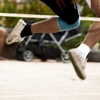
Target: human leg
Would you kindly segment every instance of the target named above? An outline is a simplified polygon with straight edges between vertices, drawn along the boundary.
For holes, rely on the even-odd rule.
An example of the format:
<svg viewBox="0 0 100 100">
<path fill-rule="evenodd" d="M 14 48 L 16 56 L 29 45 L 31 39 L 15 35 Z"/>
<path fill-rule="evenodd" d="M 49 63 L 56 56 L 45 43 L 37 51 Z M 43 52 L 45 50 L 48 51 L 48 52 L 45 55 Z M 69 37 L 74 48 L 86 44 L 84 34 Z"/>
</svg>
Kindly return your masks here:
<svg viewBox="0 0 100 100">
<path fill-rule="evenodd" d="M 18 22 L 11 33 L 10 34 L 6 39 L 6 43 L 9 44 L 11 44 L 15 42 L 21 42 L 24 38 L 25 36 L 29 36 L 35 33 L 54 33 L 67 30 L 71 30 L 77 28 L 80 24 L 80 19 L 78 19 L 75 23 L 70 25 L 66 23 L 66 22 L 61 19 L 57 17 L 55 17 L 48 19 L 48 20 L 35 23 L 30 25 L 26 24 L 23 20 L 19 20 Z"/>
<path fill-rule="evenodd" d="M 86 45 L 91 49 L 92 49 L 92 48 L 100 39 L 100 32 L 99 34 L 100 30 L 100 22 L 98 21 L 99 22 L 95 21 L 91 24 L 91 25 L 88 30 L 88 32 L 85 38 L 82 43 Z M 98 0 L 88 0 L 88 2 L 91 1 L 89 4 L 91 3 L 91 8 L 97 15 L 98 16 L 99 16 L 100 10 L 100 1 Z M 84 58 L 86 58 L 87 54 L 88 56 L 89 51 L 88 51 Z M 84 52 L 85 52 L 85 51 L 84 50 Z"/>
<path fill-rule="evenodd" d="M 84 63 L 83 65 L 83 62 L 85 62 L 85 60 L 88 54 L 92 48 L 100 39 L 100 22 L 94 21 L 91 26 L 90 26 L 87 34 L 81 45 L 77 48 L 69 50 L 69 55 L 71 59 L 73 65 L 75 69 L 77 68 L 79 69 L 75 72 L 78 73 L 76 74 L 81 73 L 83 77 L 83 79 L 87 78 L 83 76 L 86 76 L 84 68 L 86 64 Z M 100 0 L 91 0 L 91 8 L 97 15 L 98 17 L 100 14 Z M 81 62 L 79 59 L 82 59 Z M 79 77 L 81 76 L 79 75 L 78 75 Z M 74 59 L 77 58 L 78 58 L 78 59 Z M 82 70 L 79 70 L 80 69 Z"/>
<path fill-rule="evenodd" d="M 23 39 L 20 38 L 20 33 L 21 33 L 21 37 L 23 37 L 31 35 L 35 33 L 54 33 L 66 30 L 69 30 L 74 29 L 79 26 L 80 23 L 79 18 L 79 17 L 76 4 L 69 3 L 69 2 L 65 0 L 61 1 L 63 4 L 63 8 L 62 5 L 58 5 L 61 3 L 58 4 L 58 1 L 60 0 L 41 0 L 45 3 L 60 17 L 55 17 L 49 18 L 49 19 L 34 23 L 30 25 L 26 25 L 26 23 L 24 22 L 22 21 L 18 22 L 19 24 L 21 23 L 22 28 L 19 26 L 21 25 L 19 25 L 15 27 L 11 34 L 7 37 L 6 42 L 8 44 L 10 44 L 14 42 L 19 42 Z M 21 39 L 18 40 L 17 35 L 18 33 L 18 37 Z M 24 24 L 23 26 L 23 22 Z"/>
<path fill-rule="evenodd" d="M 77 28 L 80 24 L 80 19 L 79 19 L 73 24 L 68 24 L 60 18 L 58 17 L 53 17 L 44 21 L 39 22 L 32 24 L 31 25 L 31 30 L 32 34 L 37 33 L 56 33 L 61 31 L 70 30 Z M 23 33 L 24 35 L 25 31 L 29 31 L 27 28 Z"/>
<path fill-rule="evenodd" d="M 57 19 L 59 18 L 55 17 L 51 17 L 53 18 L 50 18 L 46 20 L 35 23 L 31 25 L 31 30 L 32 34 L 36 33 L 40 33 L 38 32 L 43 33 L 53 33 L 61 31 L 60 30 L 59 25 L 58 27 Z"/>
</svg>

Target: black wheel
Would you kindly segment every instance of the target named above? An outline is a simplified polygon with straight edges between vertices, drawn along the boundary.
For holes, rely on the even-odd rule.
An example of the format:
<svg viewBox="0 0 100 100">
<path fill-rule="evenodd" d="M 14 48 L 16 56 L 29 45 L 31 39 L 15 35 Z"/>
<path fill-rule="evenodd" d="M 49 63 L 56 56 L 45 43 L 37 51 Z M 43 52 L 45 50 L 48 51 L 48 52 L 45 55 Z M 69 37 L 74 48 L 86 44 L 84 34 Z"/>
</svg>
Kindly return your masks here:
<svg viewBox="0 0 100 100">
<path fill-rule="evenodd" d="M 30 50 L 24 50 L 23 53 L 22 58 L 23 56 L 23 60 L 29 62 L 33 60 L 34 56 L 33 52 Z"/>
<path fill-rule="evenodd" d="M 67 51 L 63 52 L 61 54 L 61 60 L 65 63 L 69 62 L 70 61 L 69 58 Z"/>
</svg>

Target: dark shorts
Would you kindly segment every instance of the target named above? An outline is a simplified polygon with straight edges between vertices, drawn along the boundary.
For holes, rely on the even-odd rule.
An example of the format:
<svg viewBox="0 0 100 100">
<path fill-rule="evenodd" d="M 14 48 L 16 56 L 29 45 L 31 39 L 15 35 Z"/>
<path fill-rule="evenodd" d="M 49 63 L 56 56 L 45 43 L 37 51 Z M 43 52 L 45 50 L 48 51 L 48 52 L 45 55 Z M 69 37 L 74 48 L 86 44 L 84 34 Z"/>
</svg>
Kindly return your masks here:
<svg viewBox="0 0 100 100">
<path fill-rule="evenodd" d="M 51 8 L 53 12 L 57 15 L 63 20 L 67 23 L 70 24 L 74 24 L 79 18 L 79 16 L 76 4 L 73 4 L 69 1 L 71 0 L 39 0 L 43 2 Z"/>
</svg>

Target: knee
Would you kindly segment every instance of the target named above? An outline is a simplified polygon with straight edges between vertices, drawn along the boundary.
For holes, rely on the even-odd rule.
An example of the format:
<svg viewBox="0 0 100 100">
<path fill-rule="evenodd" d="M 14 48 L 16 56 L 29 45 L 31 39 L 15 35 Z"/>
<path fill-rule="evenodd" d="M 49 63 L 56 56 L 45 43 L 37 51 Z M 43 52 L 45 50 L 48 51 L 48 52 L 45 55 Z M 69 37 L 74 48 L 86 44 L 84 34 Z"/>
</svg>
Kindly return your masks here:
<svg viewBox="0 0 100 100">
<path fill-rule="evenodd" d="M 78 27 L 79 27 L 80 23 L 80 18 L 73 24 L 70 25 L 65 22 L 59 18 L 58 19 L 58 25 L 61 31 L 70 30 L 74 29 Z"/>
</svg>

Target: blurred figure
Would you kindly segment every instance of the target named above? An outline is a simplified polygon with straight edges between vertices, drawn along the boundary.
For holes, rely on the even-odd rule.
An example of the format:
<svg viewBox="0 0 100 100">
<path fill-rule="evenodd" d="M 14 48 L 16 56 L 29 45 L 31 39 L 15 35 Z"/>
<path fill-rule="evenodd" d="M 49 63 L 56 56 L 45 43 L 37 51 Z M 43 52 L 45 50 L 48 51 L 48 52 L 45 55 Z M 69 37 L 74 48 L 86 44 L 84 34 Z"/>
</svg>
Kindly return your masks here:
<svg viewBox="0 0 100 100">
<path fill-rule="evenodd" d="M 5 43 L 6 36 L 7 34 L 7 30 L 5 28 L 1 27 L 0 28 L 0 55 L 1 55 L 1 52 Z M 5 60 L 7 59 L 1 56 L 0 57 L 0 60 Z"/>
</svg>

